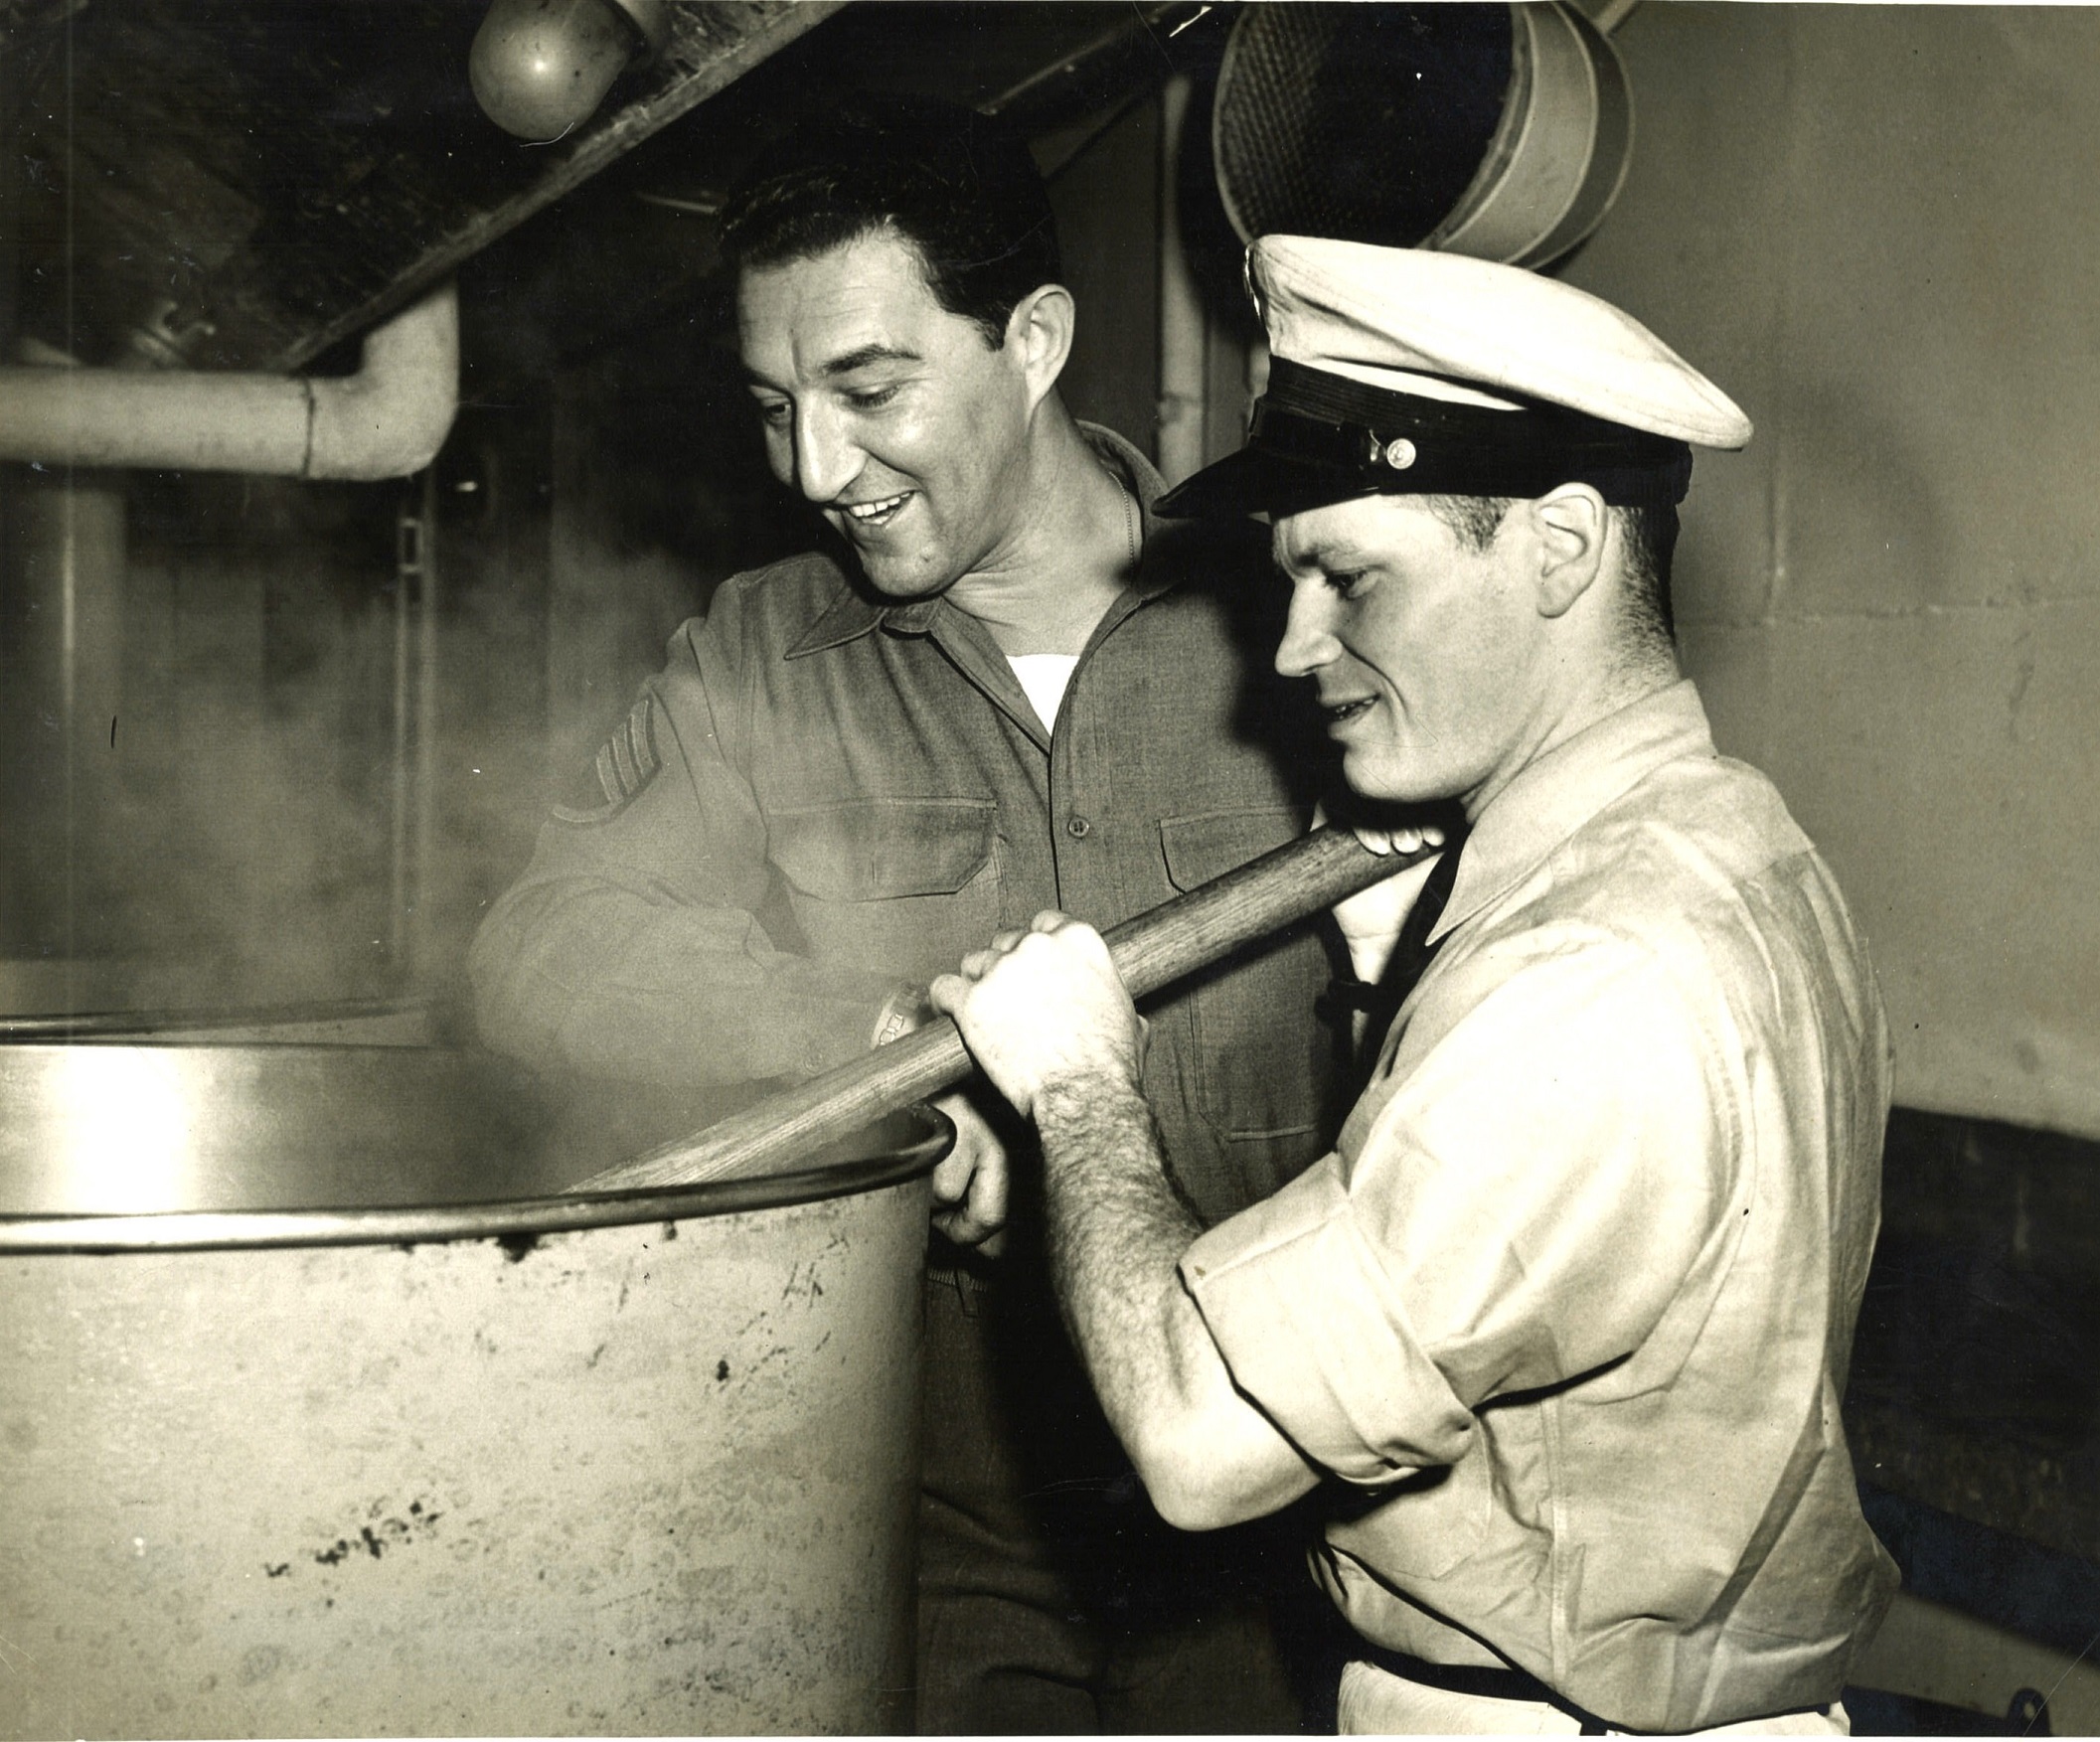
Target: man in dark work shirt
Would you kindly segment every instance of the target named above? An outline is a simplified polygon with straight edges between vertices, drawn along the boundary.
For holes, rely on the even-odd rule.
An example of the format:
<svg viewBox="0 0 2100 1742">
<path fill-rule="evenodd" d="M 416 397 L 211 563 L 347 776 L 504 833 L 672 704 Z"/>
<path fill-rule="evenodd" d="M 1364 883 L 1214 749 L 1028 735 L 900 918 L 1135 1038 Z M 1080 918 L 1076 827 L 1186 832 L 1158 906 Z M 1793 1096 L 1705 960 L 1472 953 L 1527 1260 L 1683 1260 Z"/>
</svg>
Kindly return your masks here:
<svg viewBox="0 0 2100 1742">
<path fill-rule="evenodd" d="M 1258 528 L 1172 526 L 1153 518 L 1161 478 L 1128 441 L 1071 417 L 1055 389 L 1075 328 L 1046 195 L 1025 148 L 978 115 L 929 105 L 864 102 L 807 126 L 759 164 L 723 213 L 723 241 L 736 277 L 739 348 L 773 471 L 815 505 L 837 538 L 823 549 L 728 580 L 671 639 L 667 661 L 598 757 L 593 802 L 554 814 L 525 875 L 491 910 L 470 958 L 484 1034 L 499 1047 L 588 1072 L 691 1085 L 802 1076 L 837 1063 L 921 1020 L 923 984 L 996 932 L 1052 905 L 1109 926 L 1301 834 L 1322 750 L 1305 708 L 1266 669 L 1276 627 L 1248 612 L 1269 557 Z M 919 1727 L 948 1732 L 1292 1729 L 1299 1721 L 1265 1615 L 1264 1583 L 1294 1583 L 1292 1557 L 1263 1562 L 1256 1539 L 1195 1545 L 1160 1527 L 1078 1372 L 1043 1278 L 1034 1151 L 994 1096 L 946 1098 L 960 1137 L 935 1179 L 919 1619 Z M 1260 948 L 1153 1009 L 1147 1080 L 1178 1188 L 1206 1224 L 1259 1201 L 1326 1151 L 1333 1041 L 1313 1014 L 1329 968 L 1316 939 L 1303 931 Z"/>
</svg>

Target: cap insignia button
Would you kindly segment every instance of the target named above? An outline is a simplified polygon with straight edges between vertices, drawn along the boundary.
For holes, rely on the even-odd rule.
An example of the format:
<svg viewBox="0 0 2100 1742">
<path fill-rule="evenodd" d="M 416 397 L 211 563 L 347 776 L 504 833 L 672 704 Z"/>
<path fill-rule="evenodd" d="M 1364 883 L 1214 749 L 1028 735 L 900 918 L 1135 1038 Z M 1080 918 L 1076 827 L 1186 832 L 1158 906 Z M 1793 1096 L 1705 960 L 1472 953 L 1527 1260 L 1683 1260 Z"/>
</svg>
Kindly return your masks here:
<svg viewBox="0 0 2100 1742">
<path fill-rule="evenodd" d="M 1412 442 L 1398 437 L 1383 446 L 1382 459 L 1387 466 L 1396 470 L 1405 470 L 1415 463 L 1418 451 Z"/>
</svg>

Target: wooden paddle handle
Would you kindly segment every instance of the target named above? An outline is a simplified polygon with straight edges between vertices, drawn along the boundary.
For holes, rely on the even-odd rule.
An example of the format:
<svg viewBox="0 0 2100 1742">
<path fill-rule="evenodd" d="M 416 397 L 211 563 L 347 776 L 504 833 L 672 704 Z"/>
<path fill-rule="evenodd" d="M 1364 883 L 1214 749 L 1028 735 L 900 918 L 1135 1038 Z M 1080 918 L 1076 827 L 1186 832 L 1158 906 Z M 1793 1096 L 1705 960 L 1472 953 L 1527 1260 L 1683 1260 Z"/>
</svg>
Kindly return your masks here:
<svg viewBox="0 0 2100 1742">
<path fill-rule="evenodd" d="M 567 1189 L 578 1193 L 670 1187 L 782 1172 L 823 1145 L 857 1132 L 886 1114 L 948 1089 L 966 1078 L 974 1067 L 954 1022 L 944 1017 L 694 1134 L 598 1174 Z M 1349 830 L 1325 827 L 1109 930 L 1103 935 L 1126 988 L 1136 1000 L 1417 863 L 1439 849 L 1380 856 L 1368 851 Z"/>
</svg>

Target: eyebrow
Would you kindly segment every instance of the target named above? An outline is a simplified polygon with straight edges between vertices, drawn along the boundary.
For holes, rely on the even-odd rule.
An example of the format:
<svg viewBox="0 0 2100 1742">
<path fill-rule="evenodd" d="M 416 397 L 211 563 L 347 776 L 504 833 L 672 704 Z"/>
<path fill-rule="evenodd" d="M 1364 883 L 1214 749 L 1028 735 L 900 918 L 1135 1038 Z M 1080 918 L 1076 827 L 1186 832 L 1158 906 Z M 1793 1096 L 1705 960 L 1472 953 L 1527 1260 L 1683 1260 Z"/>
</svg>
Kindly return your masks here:
<svg viewBox="0 0 2100 1742">
<path fill-rule="evenodd" d="M 907 348 L 875 342 L 854 349 L 824 363 L 816 372 L 823 379 L 835 379 L 874 365 L 888 362 L 916 363 L 924 360 L 921 354 Z M 743 371 L 746 385 L 755 391 L 780 391 L 769 381 L 747 367 Z"/>
<path fill-rule="evenodd" d="M 1353 572 L 1367 564 L 1362 553 L 1352 547 L 1319 541 L 1297 556 L 1294 563 L 1286 561 L 1281 554 L 1272 551 L 1272 564 L 1279 574 L 1291 579 L 1296 573 L 1325 575 L 1340 572 Z"/>
<path fill-rule="evenodd" d="M 888 362 L 923 362 L 921 355 L 906 348 L 872 342 L 828 361 L 817 372 L 827 379 L 852 373 L 875 364 Z"/>
</svg>

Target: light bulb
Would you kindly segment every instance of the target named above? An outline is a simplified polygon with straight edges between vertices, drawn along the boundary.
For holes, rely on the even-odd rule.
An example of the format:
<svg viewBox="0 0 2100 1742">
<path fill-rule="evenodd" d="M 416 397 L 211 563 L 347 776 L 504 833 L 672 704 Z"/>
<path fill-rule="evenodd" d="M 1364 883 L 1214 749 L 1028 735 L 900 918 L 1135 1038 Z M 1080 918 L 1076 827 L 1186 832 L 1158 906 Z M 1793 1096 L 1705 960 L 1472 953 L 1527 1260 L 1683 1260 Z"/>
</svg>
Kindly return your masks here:
<svg viewBox="0 0 2100 1742">
<path fill-rule="evenodd" d="M 595 112 L 615 79 L 649 45 L 627 7 L 612 0 L 494 0 L 473 42 L 468 65 L 475 98 L 492 121 L 518 138 L 543 142 L 558 139 Z"/>
</svg>

